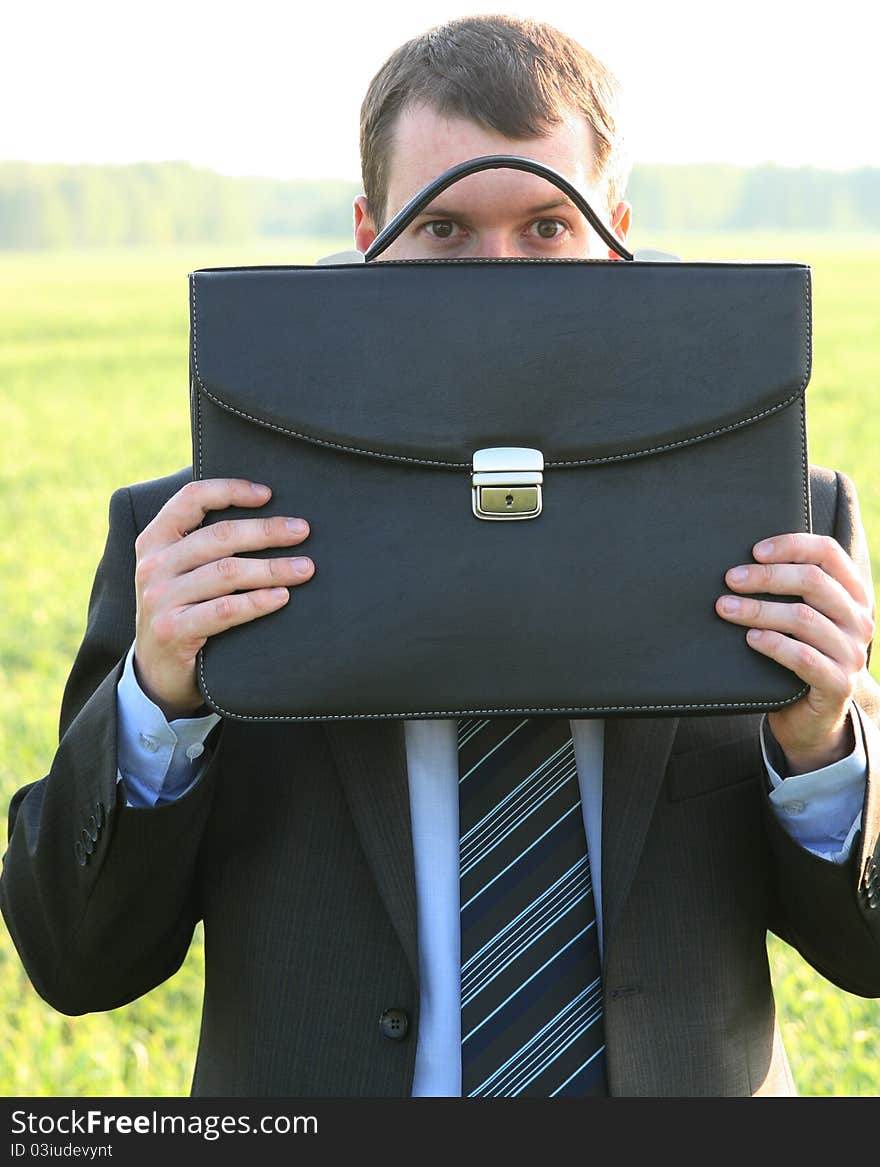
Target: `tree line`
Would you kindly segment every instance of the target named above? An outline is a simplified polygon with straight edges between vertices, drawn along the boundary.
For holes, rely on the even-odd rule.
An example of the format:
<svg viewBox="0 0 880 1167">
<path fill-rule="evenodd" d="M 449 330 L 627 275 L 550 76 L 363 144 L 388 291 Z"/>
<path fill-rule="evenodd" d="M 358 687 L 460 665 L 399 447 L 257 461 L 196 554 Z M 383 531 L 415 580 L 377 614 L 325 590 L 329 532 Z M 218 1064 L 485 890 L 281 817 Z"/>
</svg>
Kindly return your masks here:
<svg viewBox="0 0 880 1167">
<path fill-rule="evenodd" d="M 352 230 L 352 200 L 361 188 L 353 182 L 337 179 L 287 181 L 258 177 L 232 177 L 181 161 L 124 165 L 79 165 L 0 162 L 0 250 L 218 242 L 258 238 L 313 236 L 350 238 Z M 641 231 L 760 229 L 838 231 L 880 231 L 880 168 L 835 171 L 768 164 L 750 167 L 715 164 L 635 165 L 626 190 Z"/>
</svg>

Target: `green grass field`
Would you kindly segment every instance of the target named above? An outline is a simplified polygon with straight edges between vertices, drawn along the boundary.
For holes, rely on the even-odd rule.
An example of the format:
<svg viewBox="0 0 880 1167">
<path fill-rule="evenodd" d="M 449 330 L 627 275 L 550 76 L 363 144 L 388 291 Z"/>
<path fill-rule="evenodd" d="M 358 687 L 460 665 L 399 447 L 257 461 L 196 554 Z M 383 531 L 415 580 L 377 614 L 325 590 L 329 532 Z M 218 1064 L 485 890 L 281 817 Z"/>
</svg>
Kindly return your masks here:
<svg viewBox="0 0 880 1167">
<path fill-rule="evenodd" d="M 221 264 L 305 262 L 349 244 L 343 241 L 175 250 L 8 255 L 0 259 L 0 422 L 3 538 L 0 544 L 0 796 L 3 815 L 15 789 L 45 774 L 55 751 L 60 694 L 84 628 L 88 592 L 106 533 L 107 502 L 114 487 L 173 471 L 189 463 L 187 271 Z M 181 971 L 146 997 L 113 1012 L 70 1019 L 55 1012 L 33 992 L 4 927 L 0 932 L 0 1094 L 6 1096 L 179 1095 L 189 1093 L 201 1008 L 203 953 L 200 928 Z M 634 239 L 633 244 L 673 249 L 687 259 L 778 258 L 812 262 L 814 269 L 814 367 L 808 396 L 812 461 L 847 471 L 859 486 L 865 525 L 874 548 L 874 579 L 880 578 L 880 336 L 880 238 L 827 239 L 804 236 L 743 236 Z M 862 1000 L 830 986 L 784 945 L 771 937 L 770 951 L 783 1029 L 798 1088 L 803 1095 L 875 1095 L 880 1093 L 880 1002 Z"/>
</svg>

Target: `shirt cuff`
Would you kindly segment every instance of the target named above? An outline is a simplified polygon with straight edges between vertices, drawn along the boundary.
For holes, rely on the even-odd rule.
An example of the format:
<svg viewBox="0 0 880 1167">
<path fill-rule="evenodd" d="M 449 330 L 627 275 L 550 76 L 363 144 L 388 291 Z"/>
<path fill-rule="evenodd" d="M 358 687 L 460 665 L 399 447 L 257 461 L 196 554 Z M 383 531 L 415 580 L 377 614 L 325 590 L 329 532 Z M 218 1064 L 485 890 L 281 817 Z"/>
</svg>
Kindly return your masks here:
<svg viewBox="0 0 880 1167">
<path fill-rule="evenodd" d="M 775 742 L 768 746 L 766 735 L 770 733 L 765 716 L 760 734 L 762 752 L 771 787 L 769 797 L 771 806 L 779 822 L 793 839 L 806 849 L 827 861 L 840 864 L 848 860 L 854 836 L 860 828 L 867 773 L 867 759 L 857 719 L 851 717 L 855 742 L 851 755 L 818 770 L 782 778 L 770 760 Z"/>
<path fill-rule="evenodd" d="M 126 656 L 123 673 L 117 686 L 118 743 L 117 748 L 117 780 L 123 781 L 129 807 L 150 807 L 182 797 L 195 783 L 202 767 L 193 765 L 205 754 L 207 737 L 221 718 L 215 712 L 203 717 L 177 719 L 169 723 L 160 709 L 143 693 L 134 671 L 134 644 Z"/>
</svg>

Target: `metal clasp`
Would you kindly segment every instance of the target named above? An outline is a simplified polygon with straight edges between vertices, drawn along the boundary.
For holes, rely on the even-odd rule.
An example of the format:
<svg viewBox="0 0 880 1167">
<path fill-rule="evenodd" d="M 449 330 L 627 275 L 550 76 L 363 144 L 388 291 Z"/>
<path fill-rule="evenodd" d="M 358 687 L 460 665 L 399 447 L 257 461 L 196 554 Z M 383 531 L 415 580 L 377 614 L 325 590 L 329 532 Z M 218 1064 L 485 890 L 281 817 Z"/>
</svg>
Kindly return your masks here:
<svg viewBox="0 0 880 1167">
<path fill-rule="evenodd" d="M 544 459 L 541 450 L 527 448 L 495 447 L 478 450 L 473 454 L 472 499 L 473 512 L 477 518 L 489 520 L 517 520 L 537 517 L 542 511 L 542 490 Z"/>
</svg>

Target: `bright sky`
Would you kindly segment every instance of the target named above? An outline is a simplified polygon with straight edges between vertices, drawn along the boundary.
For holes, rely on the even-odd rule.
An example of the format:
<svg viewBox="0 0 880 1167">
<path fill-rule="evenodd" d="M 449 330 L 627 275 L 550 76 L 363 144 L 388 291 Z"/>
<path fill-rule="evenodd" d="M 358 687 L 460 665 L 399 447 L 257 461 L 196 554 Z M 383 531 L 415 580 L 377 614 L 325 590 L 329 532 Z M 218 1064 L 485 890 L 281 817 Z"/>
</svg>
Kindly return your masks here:
<svg viewBox="0 0 880 1167">
<path fill-rule="evenodd" d="M 113 0 L 19 0 L 5 8 L 0 72 L 0 159 L 75 162 L 119 162 L 182 159 L 231 174 L 259 174 L 279 177 L 358 176 L 358 111 L 366 85 L 388 54 L 407 38 L 457 15 L 498 11 L 550 21 L 579 40 L 619 76 L 627 96 L 629 152 L 635 162 L 719 161 L 847 168 L 880 164 L 877 86 L 880 3 L 852 0 L 830 4 L 798 0 L 601 0 L 537 0 L 533 3 L 446 4 L 420 0 L 370 0 L 357 4 L 327 0 L 311 5 L 299 0 L 176 0 Z"/>
</svg>

